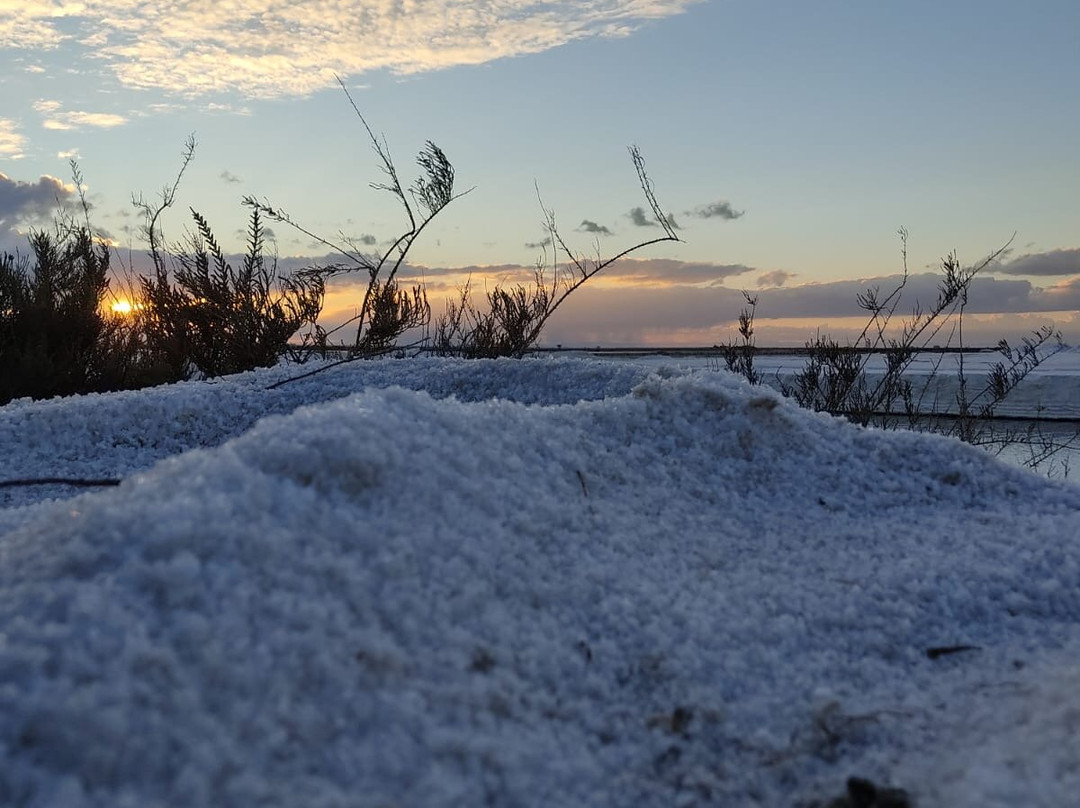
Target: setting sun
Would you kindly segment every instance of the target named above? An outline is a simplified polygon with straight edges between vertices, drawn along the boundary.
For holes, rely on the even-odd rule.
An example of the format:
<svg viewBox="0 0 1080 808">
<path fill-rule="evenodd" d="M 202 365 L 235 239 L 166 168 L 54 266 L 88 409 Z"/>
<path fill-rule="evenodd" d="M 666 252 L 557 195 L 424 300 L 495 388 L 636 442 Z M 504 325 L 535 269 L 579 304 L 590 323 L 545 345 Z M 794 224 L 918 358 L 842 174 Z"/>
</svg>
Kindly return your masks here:
<svg viewBox="0 0 1080 808">
<path fill-rule="evenodd" d="M 137 308 L 141 308 L 140 304 L 135 304 L 126 299 L 121 299 L 112 303 L 110 308 L 112 313 L 120 315 L 131 315 Z"/>
</svg>

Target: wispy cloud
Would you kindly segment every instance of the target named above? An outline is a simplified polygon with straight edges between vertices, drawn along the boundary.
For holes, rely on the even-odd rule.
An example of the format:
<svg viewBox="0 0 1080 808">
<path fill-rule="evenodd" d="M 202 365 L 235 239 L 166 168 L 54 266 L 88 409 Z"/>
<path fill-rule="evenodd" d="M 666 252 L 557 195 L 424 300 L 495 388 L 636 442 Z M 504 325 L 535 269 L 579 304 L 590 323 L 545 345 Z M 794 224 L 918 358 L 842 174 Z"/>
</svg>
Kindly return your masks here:
<svg viewBox="0 0 1080 808">
<path fill-rule="evenodd" d="M 726 220 L 734 220 L 743 216 L 746 211 L 738 211 L 727 201 L 722 200 L 698 206 L 692 210 L 685 213 L 702 219 L 719 218 Z"/>
<path fill-rule="evenodd" d="M 636 207 L 631 209 L 627 215 L 635 226 L 642 227 L 657 227 L 661 224 L 650 216 L 643 207 Z M 673 215 L 669 213 L 665 217 L 669 226 L 673 229 L 681 229 Z"/>
<path fill-rule="evenodd" d="M 784 286 L 788 281 L 796 276 L 795 273 L 788 272 L 783 270 L 774 270 L 763 274 L 757 279 L 756 284 L 759 288 L 778 288 Z"/>
<path fill-rule="evenodd" d="M 244 105 L 240 105 L 216 102 L 210 102 L 205 104 L 204 108 L 206 112 L 248 116 L 252 114 L 250 107 Z M 180 105 L 175 105 L 177 109 L 183 108 Z"/>
<path fill-rule="evenodd" d="M 579 232 L 590 233 L 607 236 L 612 235 L 612 231 L 607 227 L 585 218 L 577 229 Z"/>
<path fill-rule="evenodd" d="M 353 253 L 359 254 L 364 252 L 364 247 L 373 247 L 378 244 L 378 240 L 374 235 L 365 233 L 358 236 L 354 235 L 348 235 L 344 233 L 339 233 L 339 238 L 341 242 L 349 247 Z"/>
<path fill-rule="evenodd" d="M 80 157 L 80 153 L 78 149 L 71 149 L 57 152 L 57 157 L 64 160 L 77 159 Z"/>
<path fill-rule="evenodd" d="M 85 127 L 110 128 L 122 125 L 127 122 L 127 118 L 123 116 L 109 113 L 95 113 L 80 111 L 71 111 L 43 121 L 44 129 L 67 130 Z"/>
<path fill-rule="evenodd" d="M 992 272 L 1010 275 L 1035 276 L 1058 276 L 1080 274 L 1080 247 L 1070 249 L 1059 249 L 1038 253 L 1026 254 L 993 267 Z"/>
<path fill-rule="evenodd" d="M 506 57 L 541 52 L 578 39 L 625 36 L 647 21 L 677 14 L 700 0 L 556 0 L 539 4 L 533 0 L 479 0 L 465 4 L 457 0 L 304 0 L 247 0 L 243 3 L 206 3 L 200 0 L 155 4 L 123 0 L 80 2 L 26 0 L 0 3 L 0 40 L 31 50 L 67 46 L 86 48 L 128 86 L 160 88 L 190 96 L 233 90 L 254 97 L 304 95 L 333 84 L 333 73 L 354 76 L 381 69 L 405 75 L 462 65 L 480 64 Z"/>
<path fill-rule="evenodd" d="M 18 125 L 12 120 L 0 118 L 0 157 L 12 160 L 19 159 L 24 156 L 23 150 L 26 143 L 26 138 L 18 132 Z"/>
<path fill-rule="evenodd" d="M 58 47 L 67 38 L 54 23 L 53 19 L 58 16 L 66 16 L 61 8 L 46 0 L 29 0 L 29 2 L 7 2 L 0 6 L 0 38 L 8 48 L 34 51 L 41 50 L 50 50 Z M 59 14 L 53 13 L 59 9 Z"/>
<path fill-rule="evenodd" d="M 128 120 L 125 116 L 109 113 L 103 113 L 80 111 L 63 111 L 61 103 L 53 100 L 40 100 L 32 105 L 35 110 L 43 116 L 42 128 L 53 130 L 69 130 L 87 127 L 110 128 L 125 124 Z"/>
<path fill-rule="evenodd" d="M 243 182 L 241 178 L 233 174 L 227 170 L 223 170 L 219 176 L 221 179 L 227 183 L 234 184 Z"/>
</svg>

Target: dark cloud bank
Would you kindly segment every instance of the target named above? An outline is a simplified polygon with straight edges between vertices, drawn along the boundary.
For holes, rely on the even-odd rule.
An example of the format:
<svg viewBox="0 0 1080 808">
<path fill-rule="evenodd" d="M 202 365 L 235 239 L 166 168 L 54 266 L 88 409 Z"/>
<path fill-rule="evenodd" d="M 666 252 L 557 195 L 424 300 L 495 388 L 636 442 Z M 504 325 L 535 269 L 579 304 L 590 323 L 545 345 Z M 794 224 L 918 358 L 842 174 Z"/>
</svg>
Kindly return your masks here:
<svg viewBox="0 0 1080 808">
<path fill-rule="evenodd" d="M 58 209 L 69 205 L 74 195 L 74 189 L 66 185 L 59 179 L 49 176 L 41 176 L 35 183 L 16 180 L 0 172 L 0 250 L 25 252 L 26 240 L 17 228 L 21 225 L 40 225 L 50 220 Z"/>
<path fill-rule="evenodd" d="M 1023 255 L 995 266 L 992 271 L 999 274 L 1030 276 L 1064 276 L 1076 274 L 1080 274 L 1080 248 L 1074 249 L 1058 249 L 1040 253 L 1028 254 Z"/>
</svg>

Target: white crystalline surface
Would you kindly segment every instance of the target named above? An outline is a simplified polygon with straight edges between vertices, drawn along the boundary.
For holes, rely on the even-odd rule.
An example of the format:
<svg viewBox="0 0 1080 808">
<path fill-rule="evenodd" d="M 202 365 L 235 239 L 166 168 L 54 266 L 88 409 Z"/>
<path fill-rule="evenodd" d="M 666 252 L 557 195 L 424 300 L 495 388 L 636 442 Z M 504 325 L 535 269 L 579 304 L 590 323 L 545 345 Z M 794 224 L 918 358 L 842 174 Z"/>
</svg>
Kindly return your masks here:
<svg viewBox="0 0 1080 808">
<path fill-rule="evenodd" d="M 387 361 L 342 367 L 272 391 L 263 389 L 289 369 L 130 393 L 0 407 L 2 479 L 39 476 L 124 477 L 122 485 L 73 497 L 67 487 L 5 489 L 0 519 L 0 806 L 85 806 L 797 806 L 829 801 L 852 775 L 905 789 L 918 806 L 1067 806 L 1080 790 L 1080 486 L 1048 480 L 941 437 L 867 430 L 798 409 L 768 388 L 752 388 L 724 373 L 564 359 L 515 362 Z"/>
</svg>

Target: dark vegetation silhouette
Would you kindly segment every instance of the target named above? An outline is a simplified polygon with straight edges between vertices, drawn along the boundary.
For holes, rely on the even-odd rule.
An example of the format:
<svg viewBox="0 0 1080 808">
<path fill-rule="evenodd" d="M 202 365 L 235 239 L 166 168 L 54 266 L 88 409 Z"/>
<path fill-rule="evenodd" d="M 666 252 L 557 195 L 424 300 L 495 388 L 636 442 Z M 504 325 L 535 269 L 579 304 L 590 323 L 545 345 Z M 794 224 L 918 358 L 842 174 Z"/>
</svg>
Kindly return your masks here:
<svg viewBox="0 0 1080 808">
<path fill-rule="evenodd" d="M 309 230 L 287 212 L 253 196 L 246 196 L 243 203 L 275 222 L 286 224 L 345 258 L 345 262 L 302 270 L 301 276 L 326 280 L 344 274 L 360 273 L 367 283 L 357 314 L 324 334 L 316 347 L 326 355 L 327 338 L 350 325 L 356 329 L 352 343 L 340 347 L 345 355 L 331 364 L 276 383 L 274 388 L 339 364 L 410 349 L 430 350 L 438 355 L 471 358 L 521 357 L 537 342 L 548 320 L 570 295 L 598 273 L 626 255 L 653 244 L 678 240 L 668 217 L 661 212 L 639 148 L 630 146 L 631 158 L 649 208 L 664 235 L 632 245 L 608 259 L 581 257 L 568 247 L 557 226 L 554 212 L 541 205 L 549 243 L 552 247 L 551 266 L 548 270 L 546 253 L 537 266 L 532 285 L 497 286 L 486 294 L 486 307 L 473 305 L 469 283 L 460 290 L 459 299 L 448 301 L 445 313 L 434 321 L 423 285 L 402 289 L 397 281 L 411 248 L 432 220 L 452 202 L 471 191 L 455 192 L 455 170 L 445 153 L 433 142 L 428 140 L 416 159 L 421 174 L 406 190 L 385 139 L 376 135 L 339 78 L 340 83 L 376 155 L 385 180 L 370 187 L 391 194 L 403 208 L 408 226 L 380 253 L 368 254 L 347 240 L 332 241 Z M 417 337 L 404 346 L 398 341 L 409 332 Z"/>
<path fill-rule="evenodd" d="M 84 222 L 55 236 L 34 232 L 31 242 L 35 256 L 33 269 L 26 258 L 5 255 L 2 266 L 2 367 L 6 368 L 4 401 L 21 396 L 38 397 L 175 382 L 199 376 L 206 378 L 274 365 L 284 357 L 300 362 L 316 356 L 328 360 L 312 371 L 278 382 L 275 387 L 346 362 L 416 349 L 469 358 L 521 357 L 537 343 L 547 322 L 574 291 L 620 258 L 650 245 L 679 239 L 657 200 L 639 148 L 630 146 L 631 159 L 650 212 L 663 235 L 631 245 L 609 258 L 586 258 L 570 249 L 557 226 L 554 212 L 540 204 L 552 253 L 538 262 L 533 284 L 491 289 L 482 308 L 473 303 L 468 284 L 434 323 L 424 285 L 402 286 L 399 278 L 413 244 L 445 207 L 470 191 L 455 191 L 455 169 L 444 151 L 428 140 L 415 159 L 421 174 L 406 188 L 384 138 L 377 137 L 344 85 L 340 83 L 376 155 L 384 179 L 371 187 L 389 193 L 402 206 L 407 224 L 382 252 L 369 253 L 343 235 L 337 242 L 310 231 L 285 210 L 250 195 L 241 201 L 250 210 L 245 253 L 236 267 L 227 259 L 206 217 L 190 208 L 194 228 L 182 241 L 169 243 L 162 230 L 162 215 L 175 205 L 179 187 L 198 145 L 192 134 L 185 143 L 177 175 L 152 201 L 141 195 L 132 196 L 151 267 L 149 273 L 128 279 L 129 292 L 139 303 L 124 317 L 108 311 L 110 250 L 92 231 L 84 199 Z M 343 257 L 343 261 L 280 275 L 275 258 L 265 256 L 265 220 L 288 225 Z M 362 300 L 354 316 L 328 331 L 318 324 L 328 280 L 357 272 L 365 280 Z M 356 328 L 350 342 L 330 342 L 348 327 Z M 83 188 L 76 163 L 71 163 L 77 186 Z"/>
<path fill-rule="evenodd" d="M 110 371 L 107 347 L 115 335 L 116 325 L 98 310 L 98 302 L 108 283 L 109 255 L 107 249 L 99 248 L 85 228 L 67 232 L 34 231 L 30 236 L 31 256 L 0 256 L 0 403 L 24 396 L 39 398 L 123 387 L 123 381 Z"/>
<path fill-rule="evenodd" d="M 304 344 L 320 345 L 325 336 L 317 324 L 325 292 L 322 278 L 308 274 L 279 275 L 275 258 L 265 256 L 265 229 L 258 209 L 252 210 L 248 223 L 246 251 L 238 268 L 228 262 L 207 220 L 194 209 L 189 209 L 196 229 L 183 241 L 166 250 L 159 223 L 162 213 L 174 204 L 177 188 L 194 155 L 196 143 L 192 136 L 186 143 L 179 172 L 173 184 L 162 191 L 155 205 L 138 196 L 132 202 L 143 215 L 142 233 L 149 246 L 153 274 L 139 277 L 141 307 L 137 314 L 144 338 L 144 350 L 167 382 L 189 378 L 196 372 L 211 377 L 271 366 L 287 355 L 298 355 L 290 346 L 290 339 L 303 330 Z"/>
<path fill-rule="evenodd" d="M 468 192 L 454 193 L 455 170 L 443 151 L 433 141 L 427 141 L 415 160 L 422 174 L 407 188 L 403 185 L 385 139 L 376 136 L 340 79 L 342 89 L 360 121 L 380 163 L 385 180 L 371 186 L 393 196 L 404 209 L 407 225 L 382 253 L 369 254 L 348 238 L 334 242 L 307 229 L 284 210 L 250 195 L 244 197 L 243 204 L 273 221 L 286 224 L 345 258 L 343 263 L 311 267 L 298 273 L 301 279 L 319 283 L 344 274 L 360 273 L 367 280 L 359 308 L 353 316 L 321 336 L 320 347 L 324 346 L 327 338 L 350 326 L 355 326 L 355 336 L 346 350 L 346 360 L 375 357 L 397 349 L 399 339 L 408 332 L 426 327 L 430 321 L 431 312 L 424 287 L 418 284 L 406 289 L 399 284 L 398 276 L 413 245 L 427 227 L 448 205 Z"/>
<path fill-rule="evenodd" d="M 271 366 L 287 356 L 302 361 L 325 337 L 317 322 L 323 304 L 324 282 L 317 274 L 279 274 L 275 257 L 265 255 L 265 230 L 259 210 L 250 211 L 246 251 L 235 268 L 226 257 L 206 219 L 192 208 L 193 231 L 181 242 L 167 246 L 160 224 L 163 213 L 174 204 L 179 184 L 194 155 L 196 142 L 193 136 L 186 142 L 177 176 L 153 204 L 139 195 L 131 200 L 143 217 L 142 234 L 147 244 L 152 271 L 133 280 L 128 272 L 126 296 L 138 301 L 128 313 L 112 312 L 109 304 L 119 298 L 113 287 L 124 283 L 111 276 L 112 249 L 93 231 L 78 164 L 70 164 L 81 205 L 81 221 L 60 205 L 52 230 L 32 230 L 29 255 L 0 254 L 0 404 L 22 397 L 38 398 L 136 388 L 185 380 L 197 375 L 206 378 Z M 300 347 L 290 343 L 300 335 Z"/>
<path fill-rule="evenodd" d="M 22 397 L 43 398 L 91 392 L 103 392 L 141 386 L 137 331 L 128 320 L 109 314 L 101 305 L 109 288 L 110 250 L 92 235 L 81 177 L 76 164 L 71 166 L 81 205 L 82 221 L 64 209 L 57 216 L 52 230 L 36 229 L 29 232 L 29 254 L 0 254 L 0 404 Z"/>
</svg>

